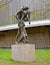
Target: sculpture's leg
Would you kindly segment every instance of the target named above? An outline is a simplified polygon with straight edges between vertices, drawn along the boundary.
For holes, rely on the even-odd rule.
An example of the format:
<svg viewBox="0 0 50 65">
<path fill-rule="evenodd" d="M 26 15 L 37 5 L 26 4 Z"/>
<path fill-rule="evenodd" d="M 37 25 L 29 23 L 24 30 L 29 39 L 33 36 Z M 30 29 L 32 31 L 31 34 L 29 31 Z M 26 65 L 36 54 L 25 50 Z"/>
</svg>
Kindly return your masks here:
<svg viewBox="0 0 50 65">
<path fill-rule="evenodd" d="M 19 36 L 20 38 L 21 32 L 21 28 L 19 26 L 18 32 L 16 36 L 16 41 L 18 41 Z"/>
<path fill-rule="evenodd" d="M 24 43 L 27 43 L 28 41 L 27 33 L 24 25 L 21 29 L 22 33 L 21 35 L 23 35 L 23 39 Z"/>
<path fill-rule="evenodd" d="M 24 26 L 20 26 L 22 27 L 19 27 L 17 37 L 16 35 L 16 40 L 18 43 L 22 42 L 26 42 L 26 38 L 27 36 L 25 32 L 24 31 Z"/>
<path fill-rule="evenodd" d="M 26 42 L 28 42 L 28 38 L 27 33 L 25 27 L 23 27 L 24 29 L 23 28 L 24 32 L 24 37 Z"/>
<path fill-rule="evenodd" d="M 24 23 L 22 20 L 22 24 L 20 24 L 18 31 L 16 38 L 16 40 L 19 44 L 20 42 L 27 43 L 28 42 L 28 38 L 27 34 Z"/>
<path fill-rule="evenodd" d="M 19 31 L 17 32 L 19 32 L 17 40 L 19 42 L 23 42 L 24 37 L 23 32 L 23 25 L 22 24 L 19 28 Z"/>
<path fill-rule="evenodd" d="M 23 38 L 24 39 L 22 35 L 20 35 L 20 37 L 18 39 L 18 43 L 23 42 Z"/>
</svg>

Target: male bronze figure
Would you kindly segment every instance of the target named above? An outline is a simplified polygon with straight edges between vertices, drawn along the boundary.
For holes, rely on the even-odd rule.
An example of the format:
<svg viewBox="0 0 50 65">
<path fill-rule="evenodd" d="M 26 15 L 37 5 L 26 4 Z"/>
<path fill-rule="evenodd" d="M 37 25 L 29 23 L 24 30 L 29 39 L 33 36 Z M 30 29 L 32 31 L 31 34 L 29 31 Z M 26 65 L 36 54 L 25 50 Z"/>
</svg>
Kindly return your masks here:
<svg viewBox="0 0 50 65">
<path fill-rule="evenodd" d="M 18 20 L 18 28 L 19 26 L 18 31 L 16 38 L 16 42 L 19 43 L 28 43 L 28 39 L 26 38 L 28 38 L 27 33 L 26 31 L 24 22 L 27 21 L 29 21 L 29 25 L 30 23 L 30 12 L 28 7 L 24 7 L 19 11 L 18 12 L 16 15 L 16 19 Z"/>
</svg>

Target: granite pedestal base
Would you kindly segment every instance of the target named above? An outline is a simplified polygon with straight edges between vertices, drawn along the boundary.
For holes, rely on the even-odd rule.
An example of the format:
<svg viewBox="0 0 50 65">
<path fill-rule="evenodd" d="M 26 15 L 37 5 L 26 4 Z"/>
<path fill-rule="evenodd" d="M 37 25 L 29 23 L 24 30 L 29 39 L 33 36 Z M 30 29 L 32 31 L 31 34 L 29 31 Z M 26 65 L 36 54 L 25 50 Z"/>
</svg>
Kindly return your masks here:
<svg viewBox="0 0 50 65">
<path fill-rule="evenodd" d="M 11 46 L 12 48 L 12 59 L 19 62 L 33 62 L 35 59 L 35 45 L 33 44 L 16 44 Z"/>
</svg>

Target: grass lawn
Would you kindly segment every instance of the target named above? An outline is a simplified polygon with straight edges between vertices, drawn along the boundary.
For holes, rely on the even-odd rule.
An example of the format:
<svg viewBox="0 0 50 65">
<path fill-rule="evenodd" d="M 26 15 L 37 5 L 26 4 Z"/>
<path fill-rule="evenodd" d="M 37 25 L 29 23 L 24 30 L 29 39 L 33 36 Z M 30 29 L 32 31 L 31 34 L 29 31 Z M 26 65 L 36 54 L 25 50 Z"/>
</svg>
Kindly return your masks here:
<svg viewBox="0 0 50 65">
<path fill-rule="evenodd" d="M 12 60 L 11 55 L 11 50 L 0 50 L 0 65 L 50 65 L 50 50 L 36 50 L 35 54 L 36 58 L 34 62 L 30 63 L 31 62 L 27 63 L 22 62 L 24 63 L 21 62 L 17 62 Z"/>
</svg>

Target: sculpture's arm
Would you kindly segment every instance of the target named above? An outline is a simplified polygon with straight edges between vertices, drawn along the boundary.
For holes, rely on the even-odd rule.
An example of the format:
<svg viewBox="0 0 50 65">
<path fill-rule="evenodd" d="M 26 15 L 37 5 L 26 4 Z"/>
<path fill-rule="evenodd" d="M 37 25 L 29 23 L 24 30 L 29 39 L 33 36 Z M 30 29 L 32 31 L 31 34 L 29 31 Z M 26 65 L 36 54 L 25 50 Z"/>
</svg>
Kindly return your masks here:
<svg viewBox="0 0 50 65">
<path fill-rule="evenodd" d="M 29 23 L 30 25 L 30 16 L 31 12 L 28 12 L 28 16 L 27 14 Z"/>
<path fill-rule="evenodd" d="M 16 13 L 15 17 L 18 21 L 19 20 L 18 15 Z"/>
<path fill-rule="evenodd" d="M 20 11 L 19 10 L 15 16 L 15 17 L 19 22 L 19 14 L 22 12 Z"/>
</svg>

